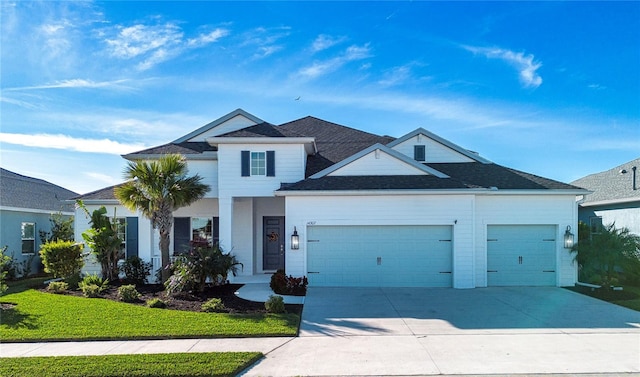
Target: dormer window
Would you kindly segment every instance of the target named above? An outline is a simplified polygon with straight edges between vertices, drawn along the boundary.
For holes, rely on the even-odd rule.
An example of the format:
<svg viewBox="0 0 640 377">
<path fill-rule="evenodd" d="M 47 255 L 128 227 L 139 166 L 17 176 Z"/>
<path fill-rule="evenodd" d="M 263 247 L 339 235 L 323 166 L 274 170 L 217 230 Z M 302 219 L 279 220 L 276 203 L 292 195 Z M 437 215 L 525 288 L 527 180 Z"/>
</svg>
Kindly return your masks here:
<svg viewBox="0 0 640 377">
<path fill-rule="evenodd" d="M 414 159 L 417 161 L 424 162 L 426 159 L 426 150 L 425 145 L 415 145 L 414 148 Z"/>
<path fill-rule="evenodd" d="M 260 176 L 275 177 L 275 151 L 241 151 L 241 176 L 247 177 L 252 176 Z"/>
</svg>

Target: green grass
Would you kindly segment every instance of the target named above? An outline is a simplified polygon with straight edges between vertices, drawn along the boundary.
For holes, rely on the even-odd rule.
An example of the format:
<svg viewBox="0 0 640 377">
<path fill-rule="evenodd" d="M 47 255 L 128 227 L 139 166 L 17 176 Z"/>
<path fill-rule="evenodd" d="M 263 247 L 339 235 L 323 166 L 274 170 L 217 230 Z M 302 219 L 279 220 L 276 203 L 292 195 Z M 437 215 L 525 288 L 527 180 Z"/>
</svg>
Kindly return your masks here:
<svg viewBox="0 0 640 377">
<path fill-rule="evenodd" d="M 13 286 L 7 295 L 0 297 L 0 302 L 18 304 L 12 309 L 3 311 L 0 317 L 0 341 L 7 342 L 90 340 L 143 339 L 240 337 L 279 336 L 296 336 L 300 316 L 293 314 L 252 314 L 248 315 L 236 314 L 206 313 L 156 309 L 97 298 L 87 298 L 46 293 L 27 288 L 29 283 L 23 283 L 22 287 Z"/>
<path fill-rule="evenodd" d="M 632 309 L 638 311 L 640 311 L 640 287 L 626 286 L 623 289 L 634 293 L 638 296 L 634 299 L 615 301 L 611 301 L 612 303 Z"/>
<path fill-rule="evenodd" d="M 226 353 L 188 353 L 166 354 L 89 356 L 55 357 L 3 358 L 0 364 L 0 376 L 7 377 L 56 377 L 60 376 L 76 377 L 157 376 L 182 376 L 186 377 L 207 376 L 234 376 L 259 359 L 263 355 L 253 352 L 230 352 Z"/>
</svg>

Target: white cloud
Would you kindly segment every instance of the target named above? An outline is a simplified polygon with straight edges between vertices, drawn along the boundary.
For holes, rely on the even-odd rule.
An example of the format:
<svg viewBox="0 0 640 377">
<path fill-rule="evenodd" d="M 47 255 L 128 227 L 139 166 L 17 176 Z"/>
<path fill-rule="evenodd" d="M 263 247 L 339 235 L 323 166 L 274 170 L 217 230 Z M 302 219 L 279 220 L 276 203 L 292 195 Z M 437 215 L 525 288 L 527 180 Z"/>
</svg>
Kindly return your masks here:
<svg viewBox="0 0 640 377">
<path fill-rule="evenodd" d="M 510 50 L 493 47 L 477 47 L 462 45 L 463 48 L 475 54 L 481 54 L 490 59 L 499 59 L 504 61 L 511 65 L 518 70 L 521 83 L 526 87 L 536 88 L 540 86 L 543 80 L 537 71 L 542 65 L 539 61 L 535 61 L 532 54 L 526 55 L 522 52 L 515 52 Z"/>
<path fill-rule="evenodd" d="M 321 34 L 316 38 L 312 44 L 312 49 L 315 53 L 329 48 L 344 41 L 347 38 L 343 37 L 333 37 L 325 34 Z"/>
<path fill-rule="evenodd" d="M 298 73 L 301 76 L 312 79 L 329 73 L 335 71 L 344 65 L 350 62 L 365 59 L 372 56 L 369 44 L 366 44 L 362 46 L 353 45 L 349 47 L 340 55 L 336 57 L 323 61 L 314 62 L 312 65 L 300 69 Z"/>
<path fill-rule="evenodd" d="M 98 32 L 98 36 L 103 39 L 107 46 L 107 51 L 111 57 L 125 60 L 140 59 L 137 68 L 144 71 L 149 69 L 156 65 L 174 58 L 187 50 L 200 48 L 216 42 L 230 33 L 227 29 L 219 28 L 207 33 L 202 33 L 195 37 L 186 39 L 183 30 L 175 23 L 168 22 L 163 24 L 138 24 L 126 27 L 119 25 L 113 28 L 102 29 Z"/>
<path fill-rule="evenodd" d="M 252 59 L 256 60 L 264 58 L 284 49 L 283 45 L 278 42 L 290 35 L 290 27 L 282 26 L 284 27 L 270 28 L 259 27 L 246 32 L 242 36 L 243 41 L 239 46 L 246 46 L 255 47 L 256 51 L 252 54 Z"/>
<path fill-rule="evenodd" d="M 217 41 L 221 38 L 227 36 L 230 32 L 226 29 L 218 28 L 206 34 L 201 34 L 195 38 L 191 38 L 187 40 L 187 44 L 192 47 L 201 47 L 206 45 Z"/>
<path fill-rule="evenodd" d="M 147 148 L 141 144 L 126 144 L 107 139 L 92 139 L 78 138 L 60 134 L 56 135 L 50 134 L 36 134 L 32 135 L 28 134 L 4 133 L 0 133 L 0 137 L 3 143 L 19 145 L 30 147 L 60 149 L 78 152 L 93 153 L 114 154 L 118 155 L 130 153 Z"/>
<path fill-rule="evenodd" d="M 62 80 L 49 84 L 31 86 L 8 88 L 2 90 L 8 91 L 16 91 L 33 90 L 46 89 L 69 88 L 108 88 L 129 89 L 133 88 L 122 85 L 121 84 L 128 82 L 128 79 L 96 82 L 92 80 L 80 79 L 69 79 L 67 80 Z"/>
</svg>

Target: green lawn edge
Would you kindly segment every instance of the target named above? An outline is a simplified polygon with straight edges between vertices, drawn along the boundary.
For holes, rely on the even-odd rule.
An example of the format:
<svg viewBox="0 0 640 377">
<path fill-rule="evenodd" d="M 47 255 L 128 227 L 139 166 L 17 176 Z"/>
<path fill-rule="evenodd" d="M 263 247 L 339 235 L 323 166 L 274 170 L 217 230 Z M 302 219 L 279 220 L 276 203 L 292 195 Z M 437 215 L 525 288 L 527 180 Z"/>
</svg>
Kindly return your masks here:
<svg viewBox="0 0 640 377">
<path fill-rule="evenodd" d="M 219 338 L 297 336 L 301 316 L 294 314 L 237 314 L 190 312 L 174 310 L 158 309 L 97 298 L 88 298 L 53 294 L 30 289 L 23 282 L 23 289 L 14 286 L 7 295 L 0 297 L 0 302 L 16 304 L 13 309 L 3 310 L 0 316 L 0 341 L 5 342 L 128 340 L 202 338 Z"/>
<path fill-rule="evenodd" d="M 263 357 L 260 352 L 216 352 L 214 353 L 185 353 L 83 356 L 30 357 L 10 358 L 3 358 L 0 364 L 0 376 L 7 377 L 56 377 L 60 376 L 71 377 L 114 377 L 118 376 L 147 377 L 155 376 L 162 377 L 174 376 L 189 377 L 220 376 L 235 376 Z"/>
</svg>

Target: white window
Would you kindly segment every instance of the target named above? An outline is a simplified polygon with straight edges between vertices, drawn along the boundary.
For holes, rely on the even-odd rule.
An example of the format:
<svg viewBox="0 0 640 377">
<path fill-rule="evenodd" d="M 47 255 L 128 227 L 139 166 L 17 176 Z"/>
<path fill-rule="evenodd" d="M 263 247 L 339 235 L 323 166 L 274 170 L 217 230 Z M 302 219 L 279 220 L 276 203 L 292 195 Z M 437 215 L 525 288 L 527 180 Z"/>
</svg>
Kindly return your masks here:
<svg viewBox="0 0 640 377">
<path fill-rule="evenodd" d="M 191 218 L 192 236 L 192 241 L 195 243 L 207 243 L 208 245 L 212 245 L 214 241 L 213 239 L 212 224 L 212 218 L 207 218 L 194 217 Z"/>
<path fill-rule="evenodd" d="M 22 252 L 22 254 L 35 254 L 35 223 L 27 222 L 23 222 L 21 225 Z"/>
<path fill-rule="evenodd" d="M 266 152 L 251 152 L 251 158 L 250 162 L 251 174 L 253 176 L 266 176 Z"/>
<path fill-rule="evenodd" d="M 122 242 L 122 249 L 126 254 L 126 238 L 127 240 L 126 233 L 126 218 L 116 218 L 115 221 L 116 222 L 117 236 Z"/>
</svg>

